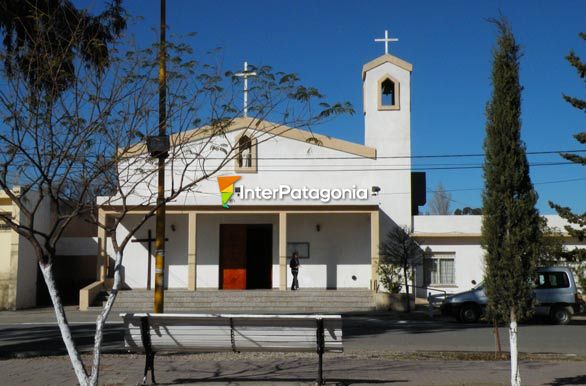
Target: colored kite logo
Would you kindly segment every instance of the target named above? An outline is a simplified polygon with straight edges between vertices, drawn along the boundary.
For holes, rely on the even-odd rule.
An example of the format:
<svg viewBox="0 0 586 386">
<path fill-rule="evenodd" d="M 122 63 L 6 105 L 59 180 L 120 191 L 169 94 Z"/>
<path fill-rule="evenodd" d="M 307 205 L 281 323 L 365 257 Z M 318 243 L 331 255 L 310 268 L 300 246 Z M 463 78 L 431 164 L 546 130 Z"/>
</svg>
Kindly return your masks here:
<svg viewBox="0 0 586 386">
<path fill-rule="evenodd" d="M 222 206 L 225 208 L 229 208 L 228 203 L 234 192 L 234 183 L 240 179 L 240 176 L 218 176 L 218 183 L 221 194 Z"/>
</svg>

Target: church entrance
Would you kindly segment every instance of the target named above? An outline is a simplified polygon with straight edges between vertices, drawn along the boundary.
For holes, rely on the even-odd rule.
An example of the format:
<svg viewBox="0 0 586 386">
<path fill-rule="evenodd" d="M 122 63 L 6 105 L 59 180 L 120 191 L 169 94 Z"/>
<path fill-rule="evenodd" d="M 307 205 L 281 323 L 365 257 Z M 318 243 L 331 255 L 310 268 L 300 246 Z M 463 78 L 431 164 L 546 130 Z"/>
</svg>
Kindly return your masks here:
<svg viewBox="0 0 586 386">
<path fill-rule="evenodd" d="M 270 289 L 272 285 L 272 224 L 220 224 L 220 264 L 219 277 L 220 289 Z"/>
</svg>

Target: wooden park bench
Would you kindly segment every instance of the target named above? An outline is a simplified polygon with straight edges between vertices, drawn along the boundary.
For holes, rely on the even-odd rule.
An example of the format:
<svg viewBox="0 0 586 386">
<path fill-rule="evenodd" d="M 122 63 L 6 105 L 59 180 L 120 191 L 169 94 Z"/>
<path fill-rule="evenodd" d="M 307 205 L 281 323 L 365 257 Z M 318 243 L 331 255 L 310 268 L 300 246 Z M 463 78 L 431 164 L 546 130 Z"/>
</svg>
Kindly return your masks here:
<svg viewBox="0 0 586 386">
<path fill-rule="evenodd" d="M 316 352 L 318 356 L 318 364 L 317 383 L 323 385 L 323 353 L 328 352 L 343 352 L 342 335 L 342 320 L 340 315 L 250 315 L 228 314 L 177 314 L 125 313 L 120 315 L 124 319 L 125 345 L 130 351 L 144 353 L 146 357 L 143 384 L 147 382 L 147 375 L 150 370 L 152 383 L 155 384 L 154 365 L 155 354 L 163 352 L 181 352 L 185 353 L 230 351 L 237 352 Z"/>
</svg>

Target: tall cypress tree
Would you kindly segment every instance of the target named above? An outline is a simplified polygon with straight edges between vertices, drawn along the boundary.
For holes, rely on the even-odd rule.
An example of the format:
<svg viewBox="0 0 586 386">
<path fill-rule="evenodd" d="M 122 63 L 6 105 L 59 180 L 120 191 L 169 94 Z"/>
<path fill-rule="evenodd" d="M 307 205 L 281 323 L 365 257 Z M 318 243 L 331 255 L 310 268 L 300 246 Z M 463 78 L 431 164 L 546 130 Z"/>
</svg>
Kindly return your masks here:
<svg viewBox="0 0 586 386">
<path fill-rule="evenodd" d="M 493 52 L 492 77 L 492 95 L 486 109 L 486 136 L 484 145 L 485 155 L 484 171 L 485 185 L 483 193 L 482 245 L 485 250 L 485 287 L 488 298 L 487 314 L 492 319 L 509 322 L 509 334 L 511 346 L 511 385 L 521 385 L 517 359 L 517 322 L 527 316 L 531 308 L 531 279 L 534 273 L 541 237 L 539 214 L 535 207 L 537 196 L 529 176 L 529 168 L 524 145 L 521 139 L 521 95 L 522 87 L 519 81 L 519 69 L 520 47 L 516 42 L 510 26 L 505 19 L 491 20 L 498 28 L 497 44 Z"/>
<path fill-rule="evenodd" d="M 572 226 L 565 227 L 570 236 L 577 238 L 580 242 L 586 240 L 586 213 L 580 214 L 573 213 L 570 208 L 561 206 L 550 202 L 550 206 L 556 210 L 560 216 L 567 220 Z M 571 65 L 575 68 L 579 77 L 586 82 L 586 64 L 576 55 L 574 51 L 570 51 L 566 58 Z M 586 262 L 586 250 L 581 248 L 572 250 L 565 254 L 565 257 L 572 261 L 582 262 Z M 574 107 L 585 112 L 586 112 L 586 100 L 566 95 L 563 95 L 564 99 Z M 562 153 L 561 156 L 577 164 L 586 165 L 586 157 L 581 156 L 573 153 Z M 579 132 L 573 136 L 580 144 L 586 144 L 586 132 Z M 578 35 L 586 42 L 586 33 L 583 32 Z M 582 280 L 584 280 L 584 273 L 578 272 Z"/>
</svg>

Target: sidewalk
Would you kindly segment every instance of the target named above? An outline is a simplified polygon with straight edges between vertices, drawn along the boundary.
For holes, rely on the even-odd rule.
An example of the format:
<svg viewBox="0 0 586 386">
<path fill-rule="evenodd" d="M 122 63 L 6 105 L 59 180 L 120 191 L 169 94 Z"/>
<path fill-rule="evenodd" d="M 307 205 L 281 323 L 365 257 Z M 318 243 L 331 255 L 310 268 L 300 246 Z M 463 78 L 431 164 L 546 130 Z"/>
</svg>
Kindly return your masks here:
<svg viewBox="0 0 586 386">
<path fill-rule="evenodd" d="M 0 311 L 0 325 L 31 324 L 51 324 L 56 322 L 54 311 L 53 307 L 45 307 L 41 308 L 37 308 L 14 311 Z M 453 318 L 445 317 L 440 316 L 437 310 L 434 311 L 434 318 L 430 319 L 428 308 L 420 306 L 410 313 L 406 313 L 393 311 L 377 311 L 346 313 L 344 316 L 349 317 L 368 317 L 368 316 L 385 318 L 389 320 L 436 321 L 448 320 L 453 321 Z M 70 323 L 95 323 L 97 317 L 101 309 L 94 307 L 87 311 L 79 311 L 78 306 L 65 306 L 65 312 Z M 108 320 L 109 323 L 121 323 L 122 321 L 117 310 L 110 313 Z M 586 315 L 574 315 L 573 320 L 586 322 Z"/>
<path fill-rule="evenodd" d="M 480 353 L 493 351 L 494 345 L 491 327 L 483 324 L 463 325 L 450 321 L 425 321 L 424 315 L 378 314 L 345 318 L 345 354 L 326 354 L 324 368 L 329 384 L 352 385 L 374 384 L 435 385 L 509 385 L 509 361 L 476 360 L 484 357 Z M 253 353 L 220 353 L 216 354 L 158 356 L 155 363 L 157 381 L 163 384 L 232 385 L 305 385 L 314 383 L 318 360 L 315 354 Z M 27 358 L 0 360 L 0 385 L 75 385 L 76 382 L 51 308 L 0 312 L 0 358 Z M 521 370 L 524 385 L 586 385 L 585 320 L 579 320 L 571 326 L 529 325 L 523 327 L 522 351 L 532 353 L 531 360 L 523 360 Z M 106 329 L 103 350 L 108 353 L 103 356 L 101 385 L 135 385 L 142 380 L 144 356 L 123 354 L 123 331 L 117 314 L 112 314 Z M 67 310 L 76 342 L 83 352 L 89 352 L 93 346 L 93 335 L 96 312 L 79 312 L 72 307 Z M 467 351 L 468 360 L 459 360 L 461 353 Z M 405 320 L 401 317 L 413 316 L 414 321 Z M 434 355 L 426 355 L 423 351 L 434 351 Z"/>
<path fill-rule="evenodd" d="M 44 307 L 40 308 L 35 308 L 12 311 L 0 311 L 0 325 L 40 324 L 49 324 L 56 323 L 55 313 L 53 307 Z M 95 323 L 97 317 L 99 312 L 94 310 L 83 312 L 84 311 L 79 311 L 77 306 L 67 306 L 64 307 L 67 318 L 70 323 Z M 121 321 L 117 313 L 115 314 L 111 313 L 108 319 L 109 322 L 121 322 Z"/>
<path fill-rule="evenodd" d="M 163 356 L 156 358 L 155 367 L 157 384 L 176 385 L 309 385 L 315 382 L 317 364 L 316 355 L 280 354 L 209 354 L 182 356 Z M 386 357 L 366 353 L 362 355 L 326 355 L 324 363 L 324 375 L 328 385 L 390 385 L 394 384 L 409 385 L 509 385 L 509 361 L 497 361 L 390 360 Z M 31 359 L 16 359 L 0 361 L 0 384 L 13 385 L 75 385 L 75 378 L 67 357 L 43 357 Z M 575 385 L 586 384 L 586 369 L 583 362 L 563 361 L 526 361 L 521 363 L 521 374 L 524 385 Z M 103 357 L 100 385 L 135 385 L 142 380 L 144 357 L 135 355 L 107 355 Z"/>
</svg>

